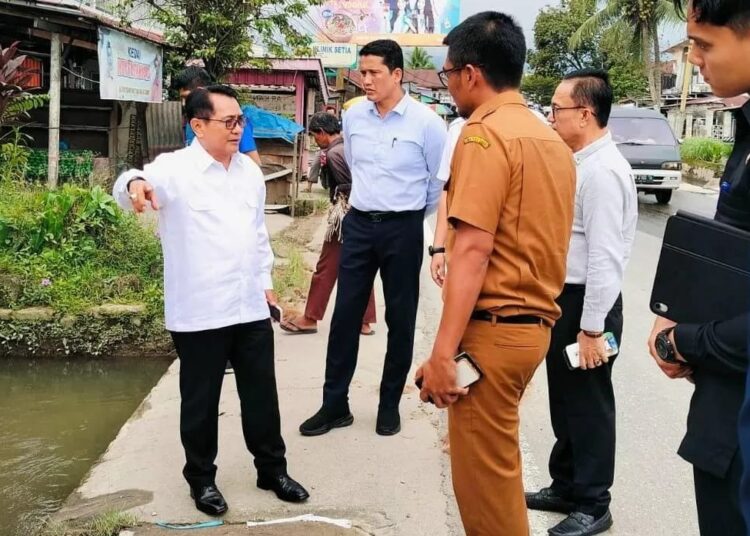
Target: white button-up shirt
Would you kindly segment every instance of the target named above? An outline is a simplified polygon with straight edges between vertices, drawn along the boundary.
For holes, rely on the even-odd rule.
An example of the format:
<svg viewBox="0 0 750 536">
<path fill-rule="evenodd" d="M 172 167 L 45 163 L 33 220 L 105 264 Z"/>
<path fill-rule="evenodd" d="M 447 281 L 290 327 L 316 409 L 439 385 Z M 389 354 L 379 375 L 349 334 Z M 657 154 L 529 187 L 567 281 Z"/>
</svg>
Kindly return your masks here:
<svg viewBox="0 0 750 536">
<path fill-rule="evenodd" d="M 448 128 L 447 138 L 442 155 L 437 177 L 440 181 L 447 182 L 450 177 L 450 173 L 452 158 L 462 130 L 467 120 L 465 118 L 459 117 L 451 122 Z"/>
<path fill-rule="evenodd" d="M 265 184 L 261 170 L 249 157 L 240 153 L 233 155 L 228 170 L 207 153 L 197 139 L 189 147 L 160 155 L 142 170 L 130 170 L 120 176 L 114 186 L 113 195 L 122 208 L 132 209 L 131 201 L 126 190 L 128 181 L 136 177 L 144 178 L 154 187 L 159 203 L 159 228 L 164 260 L 165 323 L 168 330 L 178 332 L 203 331 L 270 318 L 264 290 L 272 288 L 271 273 L 274 259 L 264 218 Z"/>
<path fill-rule="evenodd" d="M 577 179 L 573 230 L 568 254 L 566 283 L 585 285 L 585 296 L 580 329 L 590 331 L 603 331 L 605 319 L 620 293 L 625 269 L 630 256 L 635 235 L 637 220 L 637 195 L 631 167 L 622 155 L 609 133 L 574 155 L 577 166 Z"/>
<path fill-rule="evenodd" d="M 352 106 L 343 116 L 343 130 L 345 154 L 352 174 L 351 206 L 363 211 L 406 211 L 426 209 L 428 213 L 436 208 L 445 182 L 436 178 L 447 134 L 444 121 L 433 111 L 407 94 L 384 118 L 380 116 L 375 104 L 369 100 Z"/>
</svg>

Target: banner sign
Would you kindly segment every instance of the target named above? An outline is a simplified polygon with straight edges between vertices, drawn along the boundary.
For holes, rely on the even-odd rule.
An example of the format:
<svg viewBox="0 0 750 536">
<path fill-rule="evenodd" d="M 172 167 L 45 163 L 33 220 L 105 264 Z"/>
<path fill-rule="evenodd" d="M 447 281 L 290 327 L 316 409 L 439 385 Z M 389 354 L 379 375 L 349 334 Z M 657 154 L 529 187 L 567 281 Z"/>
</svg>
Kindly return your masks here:
<svg viewBox="0 0 750 536">
<path fill-rule="evenodd" d="M 158 103 L 162 102 L 162 52 L 159 46 L 123 33 L 100 26 L 98 30 L 98 49 L 100 92 L 100 99 Z"/>
<path fill-rule="evenodd" d="M 404 46 L 441 46 L 444 35 L 460 23 L 460 0 L 324 0 L 323 5 L 311 9 L 311 15 L 316 19 L 316 25 L 320 28 L 318 39 L 342 43 L 364 44 L 375 39 L 389 38 L 395 40 Z"/>
<path fill-rule="evenodd" d="M 353 44 L 343 43 L 329 43 L 317 42 L 312 44 L 313 56 L 320 59 L 324 67 L 335 68 L 342 68 L 355 69 L 357 66 L 357 46 Z"/>
</svg>

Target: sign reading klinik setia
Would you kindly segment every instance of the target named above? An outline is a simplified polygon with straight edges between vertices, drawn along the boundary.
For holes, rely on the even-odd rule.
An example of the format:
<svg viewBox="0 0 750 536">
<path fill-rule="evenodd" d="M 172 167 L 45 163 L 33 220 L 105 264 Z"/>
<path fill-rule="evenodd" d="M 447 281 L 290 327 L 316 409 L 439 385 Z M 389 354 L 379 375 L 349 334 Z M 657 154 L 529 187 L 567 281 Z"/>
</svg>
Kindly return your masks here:
<svg viewBox="0 0 750 536">
<path fill-rule="evenodd" d="M 324 67 L 355 69 L 357 66 L 358 55 L 357 45 L 344 43 L 317 42 L 312 44 L 313 56 L 319 58 Z"/>
<path fill-rule="evenodd" d="M 151 43 L 105 27 L 98 27 L 98 47 L 100 94 L 101 99 L 158 103 L 162 102 L 162 52 L 160 47 Z"/>
</svg>

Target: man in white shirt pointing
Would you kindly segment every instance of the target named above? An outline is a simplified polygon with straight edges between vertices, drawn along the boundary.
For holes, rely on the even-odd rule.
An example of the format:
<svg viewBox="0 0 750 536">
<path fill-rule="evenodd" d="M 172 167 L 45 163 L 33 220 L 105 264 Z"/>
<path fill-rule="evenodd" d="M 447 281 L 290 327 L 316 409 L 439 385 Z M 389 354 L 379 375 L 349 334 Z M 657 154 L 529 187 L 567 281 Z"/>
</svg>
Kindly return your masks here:
<svg viewBox="0 0 750 536">
<path fill-rule="evenodd" d="M 562 310 L 562 316 L 554 327 L 546 360 L 551 418 L 556 441 L 551 453 L 549 464 L 552 486 L 526 496 L 527 506 L 532 509 L 557 511 L 570 515 L 549 531 L 552 536 L 584 536 L 603 532 L 612 525 L 609 489 L 613 484 L 615 457 L 615 401 L 611 377 L 614 357 L 607 358 L 603 334 L 610 331 L 620 346 L 623 323 L 621 289 L 625 267 L 630 256 L 637 220 L 637 195 L 630 166 L 620 153 L 607 128 L 613 97 L 607 72 L 588 69 L 572 73 L 558 86 L 552 100 L 551 125 L 573 151 L 577 167 L 577 180 L 573 229 L 567 260 L 566 285 L 557 301 Z M 564 352 L 566 347 L 577 342 L 580 350 L 580 368 L 568 369 Z"/>
<path fill-rule="evenodd" d="M 131 170 L 120 175 L 112 193 L 121 206 L 141 212 L 149 205 L 160 212 L 159 228 L 164 258 L 165 323 L 172 336 L 180 361 L 180 383 L 181 403 L 180 431 L 187 462 L 182 470 L 197 508 L 208 515 L 222 515 L 229 507 L 215 483 L 219 403 L 226 362 L 233 364 L 241 406 L 243 432 L 247 448 L 253 454 L 260 488 L 274 491 L 281 500 L 298 503 L 307 499 L 309 492 L 287 475 L 285 445 L 280 432 L 280 419 L 274 367 L 274 341 L 268 306 L 277 303 L 270 278 L 274 260 L 264 219 L 265 187 L 262 171 L 249 157 L 237 151 L 245 120 L 233 90 L 225 85 L 195 89 L 186 100 L 185 112 L 196 137 L 189 147 L 161 155 L 142 170 Z"/>
</svg>

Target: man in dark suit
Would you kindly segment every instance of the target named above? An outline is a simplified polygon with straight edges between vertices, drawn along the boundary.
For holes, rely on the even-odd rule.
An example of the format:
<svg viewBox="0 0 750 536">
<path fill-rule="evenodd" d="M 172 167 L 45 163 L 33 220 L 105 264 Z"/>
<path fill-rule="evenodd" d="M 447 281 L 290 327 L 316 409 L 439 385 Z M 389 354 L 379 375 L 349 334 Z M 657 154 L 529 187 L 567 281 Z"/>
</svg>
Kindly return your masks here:
<svg viewBox="0 0 750 536">
<path fill-rule="evenodd" d="M 744 536 L 746 532 L 739 501 L 740 481 L 743 469 L 742 456 L 738 446 L 737 424 L 739 411 L 745 396 L 745 376 L 747 364 L 748 313 L 738 317 L 701 324 L 678 324 L 657 316 L 649 341 L 650 352 L 662 370 L 671 378 L 687 378 L 696 384 L 688 416 L 687 433 L 678 451 L 680 456 L 693 465 L 697 508 L 701 536 Z M 741 0 L 673 0 L 680 11 L 687 4 L 688 36 L 693 43 L 689 60 L 697 66 L 717 97 L 733 97 L 750 91 L 750 2 Z M 715 220 L 750 232 L 750 174 L 747 163 L 750 152 L 750 103 L 737 113 L 736 143 L 721 182 L 721 190 Z M 740 429 L 746 440 L 746 455 L 750 450 L 750 431 L 747 426 Z"/>
</svg>

